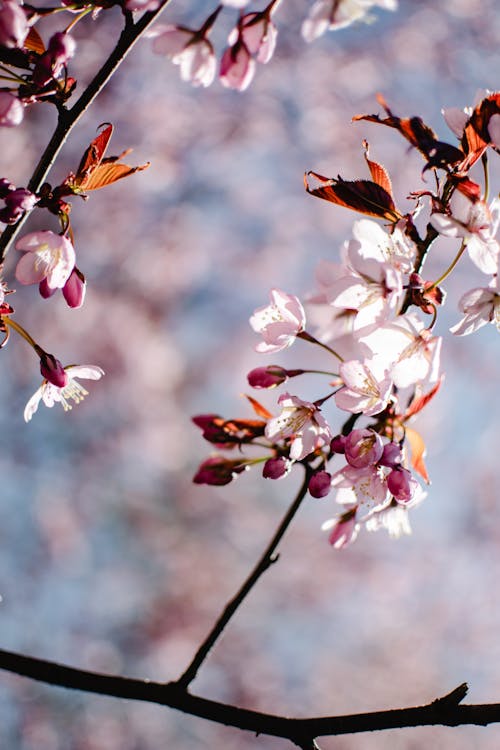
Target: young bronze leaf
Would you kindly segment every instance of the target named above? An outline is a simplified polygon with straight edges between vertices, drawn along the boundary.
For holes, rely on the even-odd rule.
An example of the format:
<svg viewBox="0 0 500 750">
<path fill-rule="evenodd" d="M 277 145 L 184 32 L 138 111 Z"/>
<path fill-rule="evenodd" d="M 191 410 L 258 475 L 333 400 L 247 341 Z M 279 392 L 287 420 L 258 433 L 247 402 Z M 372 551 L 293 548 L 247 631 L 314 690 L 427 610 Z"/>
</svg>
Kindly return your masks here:
<svg viewBox="0 0 500 750">
<path fill-rule="evenodd" d="M 263 405 L 251 396 L 245 394 L 245 396 L 252 406 L 253 409 L 257 416 L 263 417 L 265 419 L 271 419 L 273 416 Z"/>
<path fill-rule="evenodd" d="M 43 41 L 40 36 L 37 30 L 33 27 L 31 27 L 26 38 L 24 42 L 24 47 L 32 52 L 42 55 L 46 50 Z"/>
<path fill-rule="evenodd" d="M 395 207 L 392 195 L 377 183 L 367 180 L 344 181 L 341 177 L 329 179 L 311 171 L 305 174 L 304 182 L 307 192 L 312 195 L 370 216 L 386 219 L 391 222 L 397 222 L 402 216 Z M 310 175 L 322 184 L 316 188 L 310 188 L 308 181 Z"/>
<path fill-rule="evenodd" d="M 80 183 L 79 188 L 87 192 L 101 188 L 113 183 L 130 175 L 138 171 L 142 171 L 149 167 L 150 163 L 133 167 L 127 165 L 105 160 L 105 163 L 102 163 L 90 172 L 89 176 Z"/>
<path fill-rule="evenodd" d="M 402 418 L 405 421 L 419 412 L 429 403 L 439 390 L 445 377 L 441 376 L 438 382 L 431 390 L 424 394 L 416 396 L 413 399 L 406 410 Z"/>
<path fill-rule="evenodd" d="M 471 116 L 465 126 L 462 141 L 462 147 L 467 156 L 464 164 L 460 166 L 463 171 L 470 168 L 484 153 L 491 141 L 488 129 L 489 123 L 492 116 L 500 114 L 500 92 L 496 92 L 483 99 L 475 108 Z"/>
<path fill-rule="evenodd" d="M 424 459 L 426 452 L 426 446 L 420 434 L 416 430 L 407 427 L 405 432 L 411 451 L 411 466 L 424 480 L 428 484 L 431 482 L 425 465 Z"/>
<path fill-rule="evenodd" d="M 380 164 L 369 159 L 369 143 L 364 139 L 363 144 L 365 151 L 365 159 L 369 168 L 373 181 L 381 187 L 393 198 L 392 184 L 387 170 Z"/>
<path fill-rule="evenodd" d="M 104 156 L 110 139 L 113 132 L 113 125 L 105 123 L 106 127 L 99 134 L 90 144 L 86 150 L 79 165 L 75 178 L 77 184 L 87 176 L 90 171 L 100 164 Z"/>
</svg>

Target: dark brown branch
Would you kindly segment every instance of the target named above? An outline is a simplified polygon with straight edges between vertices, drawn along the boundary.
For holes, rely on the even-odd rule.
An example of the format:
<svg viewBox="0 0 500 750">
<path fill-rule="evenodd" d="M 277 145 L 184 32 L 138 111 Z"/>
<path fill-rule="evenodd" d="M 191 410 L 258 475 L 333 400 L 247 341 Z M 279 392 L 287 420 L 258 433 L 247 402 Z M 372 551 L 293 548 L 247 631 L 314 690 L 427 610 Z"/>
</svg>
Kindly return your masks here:
<svg viewBox="0 0 500 750">
<path fill-rule="evenodd" d="M 127 56 L 133 47 L 146 30 L 164 9 L 171 0 L 164 0 L 158 9 L 144 13 L 135 24 L 127 20 L 115 47 L 98 72 L 71 109 L 60 108 L 58 123 L 51 138 L 34 171 L 27 187 L 33 193 L 38 192 L 60 151 L 76 123 L 103 89 L 111 77 Z M 9 248 L 24 224 L 29 214 L 25 214 L 16 224 L 7 226 L 0 237 L 0 265 L 3 263 Z"/>
<path fill-rule="evenodd" d="M 313 738 L 396 728 L 431 726 L 486 725 L 500 722 L 500 704 L 464 705 L 460 703 L 466 692 L 467 686 L 462 684 L 445 696 L 423 706 L 348 715 L 297 719 L 273 715 L 244 709 L 195 696 L 182 689 L 176 683 L 162 684 L 90 672 L 6 651 L 0 649 L 0 668 L 35 680 L 54 685 L 114 697 L 143 701 L 170 707 L 217 723 L 257 733 L 288 739 L 300 747 L 313 746 Z"/>
<path fill-rule="evenodd" d="M 176 683 L 185 690 L 194 679 L 200 667 L 227 624 L 260 577 L 277 559 L 274 553 L 278 545 L 299 508 L 306 493 L 311 473 L 309 467 L 305 466 L 305 477 L 297 495 L 281 522 L 278 528 L 261 557 L 235 596 L 229 601 L 209 633 L 197 651 L 191 663 Z"/>
</svg>

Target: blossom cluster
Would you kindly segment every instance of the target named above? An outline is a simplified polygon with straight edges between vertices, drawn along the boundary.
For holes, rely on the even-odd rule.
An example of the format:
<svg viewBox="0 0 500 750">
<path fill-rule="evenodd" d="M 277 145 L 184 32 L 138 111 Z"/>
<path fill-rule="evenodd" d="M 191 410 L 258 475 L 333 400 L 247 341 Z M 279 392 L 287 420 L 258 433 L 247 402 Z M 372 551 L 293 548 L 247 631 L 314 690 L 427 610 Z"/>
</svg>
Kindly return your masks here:
<svg viewBox="0 0 500 750">
<path fill-rule="evenodd" d="M 214 47 L 208 36 L 223 6 L 232 6 L 240 11 L 237 22 L 228 35 L 227 45 L 221 54 L 218 76 L 223 86 L 243 92 L 254 78 L 258 63 L 265 64 L 271 60 L 276 46 L 278 29 L 273 19 L 281 0 L 272 0 L 264 10 L 243 13 L 242 9 L 248 5 L 249 0 L 223 0 L 222 4 L 212 13 L 200 28 L 196 30 L 173 24 L 158 24 L 149 35 L 153 38 L 153 51 L 170 59 L 179 66 L 181 78 L 195 86 L 210 86 L 217 75 L 217 59 Z M 327 31 L 343 28 L 357 21 L 371 19 L 369 12 L 374 5 L 390 10 L 396 10 L 398 0 L 317 0 L 310 8 L 308 15 L 303 22 L 301 31 L 305 41 L 311 42 Z"/>
<path fill-rule="evenodd" d="M 327 363 L 319 371 L 302 366 L 288 370 L 276 364 L 256 368 L 248 374 L 249 385 L 257 389 L 274 389 L 308 372 L 327 377 L 327 388 L 315 401 L 307 401 L 290 391 L 280 394 L 275 415 L 249 396 L 259 420 L 226 420 L 212 414 L 194 417 L 206 440 L 220 448 L 258 447 L 259 456 L 229 459 L 218 453 L 202 463 L 193 481 L 224 486 L 249 467 L 262 463 L 264 478 L 281 480 L 298 462 L 306 466 L 309 494 L 319 499 L 332 493 L 341 511 L 323 525 L 334 548 L 345 547 L 356 538 L 362 525 L 369 530 L 384 528 L 393 536 L 410 533 L 409 514 L 427 495 L 420 482 L 429 483 L 423 439 L 410 423 L 437 393 L 444 379 L 440 364 L 442 336 L 436 334 L 440 308 L 445 302 L 444 282 L 466 255 L 486 279 L 484 286 L 470 289 L 457 302 L 463 317 L 451 330 L 457 336 L 469 335 L 491 321 L 500 332 L 499 242 L 496 238 L 500 213 L 500 199 L 487 203 L 487 176 L 484 190 L 468 174 L 479 158 L 487 168 L 487 153 L 500 151 L 500 93 L 481 92 L 474 106 L 462 112 L 445 110 L 444 117 L 460 140 L 457 146 L 440 141 L 420 118 L 398 118 L 380 96 L 379 100 L 387 116 L 361 115 L 355 118 L 396 128 L 427 160 L 423 171 L 434 170 L 437 190 L 416 191 L 414 210 L 404 215 L 397 208 L 386 168 L 369 158 L 367 142 L 363 143 L 371 180 L 329 179 L 311 171 L 304 181 L 308 193 L 371 217 L 358 219 L 353 226 L 351 239 L 341 248 L 340 261 L 322 261 L 317 273 L 318 290 L 303 303 L 297 296 L 273 288 L 269 304 L 254 311 L 249 324 L 261 338 L 255 349 L 260 353 L 274 355 L 300 340 L 322 348 Z M 423 264 L 437 236 L 461 239 L 455 259 L 438 279 L 425 279 Z M 428 204 L 428 218 L 425 235 L 421 236 L 413 220 Z M 310 331 L 306 329 L 308 315 L 323 321 Z M 385 227 L 373 219 L 384 219 Z"/>
</svg>

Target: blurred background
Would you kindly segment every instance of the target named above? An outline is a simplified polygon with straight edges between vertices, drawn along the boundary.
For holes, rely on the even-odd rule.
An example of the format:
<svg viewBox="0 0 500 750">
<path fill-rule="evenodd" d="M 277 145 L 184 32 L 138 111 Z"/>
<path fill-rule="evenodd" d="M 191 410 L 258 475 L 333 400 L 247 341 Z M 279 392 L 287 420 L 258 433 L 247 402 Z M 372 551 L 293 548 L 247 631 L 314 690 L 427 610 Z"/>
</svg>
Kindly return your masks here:
<svg viewBox="0 0 500 750">
<path fill-rule="evenodd" d="M 153 163 L 148 170 L 72 204 L 78 264 L 88 278 L 88 296 L 81 310 L 68 310 L 61 295 L 42 301 L 34 287 L 18 289 L 13 301 L 18 319 L 43 346 L 64 362 L 97 363 L 107 372 L 103 381 L 90 384 L 91 396 L 70 414 L 41 407 L 28 426 L 21 419 L 25 403 L 39 384 L 38 363 L 20 338 L 1 351 L 0 422 L 2 430 L 0 516 L 0 646 L 88 669 L 162 681 L 176 678 L 260 554 L 297 490 L 300 471 L 279 482 L 264 482 L 257 468 L 226 488 L 193 486 L 191 476 L 210 450 L 190 421 L 192 414 L 215 411 L 227 417 L 252 416 L 244 398 L 248 370 L 272 362 L 298 367 L 312 354 L 301 341 L 282 357 L 257 355 L 248 317 L 275 286 L 302 297 L 315 290 L 314 268 L 321 259 L 336 260 L 356 214 L 306 195 L 302 181 L 304 169 L 346 178 L 366 177 L 362 140 L 369 140 L 372 158 L 388 167 L 400 209 L 409 210 L 408 192 L 426 188 L 420 177 L 423 161 L 395 131 L 350 119 L 354 114 L 379 112 L 375 94 L 382 91 L 396 115 L 420 115 L 445 140 L 455 142 L 440 114 L 441 107 L 472 105 L 477 88 L 498 88 L 500 17 L 496 0 L 401 1 L 397 13 L 375 10 L 376 21 L 328 34 L 307 46 L 299 34 L 309 3 L 286 0 L 276 14 L 279 36 L 276 54 L 243 95 L 223 89 L 218 82 L 205 91 L 182 84 L 172 63 L 151 53 L 151 41 L 141 41 L 73 133 L 49 179 L 55 185 L 75 166 L 102 121 L 116 125 L 110 155 L 133 146 L 129 164 Z M 500 596 L 500 510 L 498 506 L 498 335 L 492 325 L 467 338 L 453 338 L 447 329 L 460 318 L 455 304 L 462 292 L 485 281 L 467 258 L 447 283 L 448 303 L 439 319 L 446 385 L 416 425 L 426 440 L 432 485 L 427 499 L 412 515 L 413 535 L 394 542 L 383 533 L 362 533 L 354 546 L 339 552 L 332 550 L 319 526 L 336 512 L 332 499 L 307 499 L 280 548 L 280 561 L 264 575 L 204 665 L 192 688 L 195 693 L 254 709 L 295 716 L 350 713 L 426 703 L 468 680 L 470 702 L 500 701 Z M 279 750 L 290 743 L 215 725 L 161 707 L 73 693 L 1 673 L 0 678 L 0 747 L 15 750 L 202 750 L 209 748 Z M 499 748 L 500 726 L 403 730 L 320 740 L 321 748 L 341 750 Z M 49 107 L 33 106 L 18 129 L 1 131 L 2 176 L 25 186 L 56 121 Z M 86 19 L 74 29 L 80 51 L 71 70 L 82 90 L 113 45 L 121 18 L 114 8 L 95 21 Z M 174 3 L 161 20 L 199 27 L 213 8 L 211 2 Z M 428 267 L 429 279 L 443 272 L 458 249 L 454 240 L 441 240 Z M 219 51 L 238 14 L 227 8 L 211 35 Z M 27 228 L 57 229 L 48 216 L 34 216 Z M 17 253 L 11 252 L 4 274 L 12 282 Z M 268 407 L 276 410 L 276 392 L 261 397 Z M 304 397 L 321 395 L 302 389 L 299 381 L 293 391 Z"/>
</svg>

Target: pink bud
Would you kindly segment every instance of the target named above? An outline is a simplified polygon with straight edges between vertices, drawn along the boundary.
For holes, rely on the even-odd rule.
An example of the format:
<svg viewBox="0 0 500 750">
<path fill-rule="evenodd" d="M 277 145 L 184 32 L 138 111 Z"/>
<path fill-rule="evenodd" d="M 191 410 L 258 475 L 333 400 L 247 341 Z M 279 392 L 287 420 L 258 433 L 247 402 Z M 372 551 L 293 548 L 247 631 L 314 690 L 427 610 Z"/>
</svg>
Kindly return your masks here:
<svg viewBox="0 0 500 750">
<path fill-rule="evenodd" d="M 58 70 L 72 58 L 76 49 L 76 43 L 74 39 L 70 34 L 62 32 L 57 32 L 50 38 L 47 51 L 50 53 L 53 67 Z"/>
<path fill-rule="evenodd" d="M 396 500 L 406 502 L 412 499 L 415 490 L 416 482 L 412 477 L 410 471 L 404 468 L 399 467 L 393 469 L 387 477 L 387 485 L 389 490 Z"/>
<path fill-rule="evenodd" d="M 268 365 L 270 366 L 256 368 L 248 373 L 247 377 L 249 385 L 255 388 L 264 389 L 273 388 L 287 381 L 288 379 L 288 374 L 285 369 L 277 365 Z"/>
<path fill-rule="evenodd" d="M 308 490 L 311 495 L 316 498 L 322 498 L 329 494 L 331 487 L 331 475 L 325 471 L 317 471 L 311 478 L 308 485 Z"/>
<path fill-rule="evenodd" d="M 53 355 L 43 352 L 40 359 L 40 370 L 43 377 L 49 382 L 59 388 L 64 388 L 68 382 L 68 376 L 59 360 L 56 359 Z"/>
<path fill-rule="evenodd" d="M 330 444 L 330 450 L 332 453 L 345 454 L 345 445 L 346 437 L 339 434 L 333 438 Z"/>
<path fill-rule="evenodd" d="M 398 443 L 390 442 L 384 446 L 382 455 L 378 463 L 383 466 L 391 468 L 395 468 L 401 463 L 402 459 L 401 449 Z"/>
<path fill-rule="evenodd" d="M 0 178 L 0 198 L 4 199 L 10 191 L 14 191 L 16 188 L 10 181 L 5 178 Z"/>
<path fill-rule="evenodd" d="M 377 463 L 381 457 L 383 452 L 383 443 L 381 437 L 371 429 L 355 429 L 346 437 L 345 446 L 345 456 L 348 463 L 355 468 L 363 468 Z"/>
<path fill-rule="evenodd" d="M 288 474 L 292 465 L 291 462 L 283 457 L 278 457 L 276 458 L 271 458 L 266 461 L 263 468 L 263 477 L 267 479 L 272 479 L 274 480 L 282 478 Z"/>
<path fill-rule="evenodd" d="M 14 127 L 22 122 L 24 115 L 24 106 L 20 100 L 14 95 L 5 91 L 0 91 L 0 126 L 7 127 Z"/>
<path fill-rule="evenodd" d="M 224 51 L 221 61 L 220 70 L 220 79 L 222 84 L 226 87 L 240 91 L 244 91 L 250 84 L 253 78 L 255 71 L 255 62 L 252 58 L 245 44 L 240 39 L 238 42 Z"/>
<path fill-rule="evenodd" d="M 78 308 L 82 306 L 84 301 L 86 289 L 86 283 L 84 275 L 79 270 L 76 265 L 62 289 L 63 296 L 70 308 Z"/>
<path fill-rule="evenodd" d="M 0 211 L 0 220 L 5 223 L 10 224 L 16 223 L 23 213 L 32 209 L 38 200 L 37 196 L 32 193 L 28 190 L 24 188 L 18 188 L 9 191 L 4 198 L 6 207 Z"/>
</svg>

